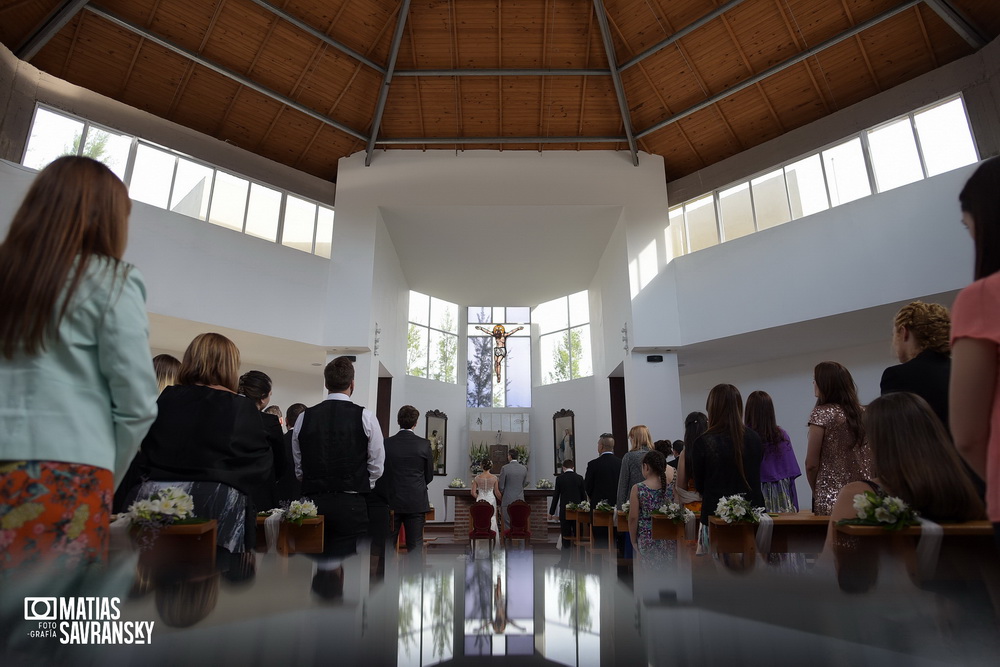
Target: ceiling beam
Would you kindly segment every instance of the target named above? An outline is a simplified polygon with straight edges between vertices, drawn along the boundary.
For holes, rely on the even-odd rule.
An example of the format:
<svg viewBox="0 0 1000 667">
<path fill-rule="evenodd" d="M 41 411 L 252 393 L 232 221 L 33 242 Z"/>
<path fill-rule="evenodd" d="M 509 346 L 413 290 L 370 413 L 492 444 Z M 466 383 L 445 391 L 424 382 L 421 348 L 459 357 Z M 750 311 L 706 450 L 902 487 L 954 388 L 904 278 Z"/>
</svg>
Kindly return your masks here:
<svg viewBox="0 0 1000 667">
<path fill-rule="evenodd" d="M 452 69 L 403 70 L 393 73 L 398 77 L 444 77 L 453 76 L 460 77 L 483 76 L 610 76 L 612 72 L 608 69 L 584 69 L 580 68 L 556 69 Z"/>
<path fill-rule="evenodd" d="M 388 95 L 393 75 L 403 33 L 409 12 L 410 0 L 402 0 L 393 37 L 391 42 L 389 58 L 379 94 L 367 144 L 366 151 L 365 166 L 370 166 Z"/>
<path fill-rule="evenodd" d="M 264 0 L 249 0 L 272 13 L 337 50 L 353 58 L 384 75 L 387 70 L 362 54 L 339 42 L 313 27 L 279 8 Z"/>
<path fill-rule="evenodd" d="M 906 0 L 906 1 L 821 43 L 710 97 L 653 125 L 637 134 L 637 138 L 642 138 L 735 94 L 768 78 L 825 50 L 917 5 L 926 0 Z"/>
<path fill-rule="evenodd" d="M 726 12 L 740 5 L 744 0 L 729 0 L 731 1 L 719 7 L 637 55 L 619 67 L 617 71 L 621 72 L 635 65 L 641 61 L 667 47 L 717 18 Z"/>
<path fill-rule="evenodd" d="M 152 32 L 93 5 L 86 5 L 86 10 L 167 49 L 240 84 L 362 141 L 369 140 L 366 135 L 301 104 L 248 78 L 225 67 L 208 60 L 201 55 L 175 44 Z"/>
<path fill-rule="evenodd" d="M 636 143 L 636 138 L 633 133 L 628 105 L 616 60 L 613 41 L 604 5 L 602 0 L 593 0 L 594 8 L 610 70 L 613 84 L 618 101 L 624 129 L 633 165 L 638 167 L 638 157 Z"/>
<path fill-rule="evenodd" d="M 33 32 L 29 38 L 14 52 L 20 60 L 29 61 L 68 23 L 73 19 L 86 4 L 88 0 L 63 0 L 41 23 Z"/>
<path fill-rule="evenodd" d="M 926 4 L 960 36 L 974 48 L 978 50 L 987 44 L 989 40 L 985 37 L 985 33 L 964 14 L 954 6 L 951 0 L 924 0 Z"/>
<path fill-rule="evenodd" d="M 574 143 L 621 143 L 627 141 L 625 136 L 584 137 L 579 136 L 527 137 L 518 137 L 504 136 L 502 137 L 425 137 L 387 138 L 377 139 L 375 143 L 379 145 L 434 145 L 475 144 L 551 144 Z"/>
</svg>

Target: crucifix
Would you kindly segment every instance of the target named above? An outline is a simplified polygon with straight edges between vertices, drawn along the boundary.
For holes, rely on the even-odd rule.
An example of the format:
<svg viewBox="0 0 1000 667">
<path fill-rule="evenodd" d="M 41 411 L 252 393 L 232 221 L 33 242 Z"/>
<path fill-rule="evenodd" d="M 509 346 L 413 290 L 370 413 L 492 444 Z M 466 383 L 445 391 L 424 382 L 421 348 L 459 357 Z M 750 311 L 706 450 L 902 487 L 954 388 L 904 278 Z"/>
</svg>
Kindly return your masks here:
<svg viewBox="0 0 1000 667">
<path fill-rule="evenodd" d="M 495 340 L 494 349 L 494 367 L 496 382 L 501 383 L 502 363 L 507 354 L 506 343 L 507 338 L 523 328 L 522 325 L 508 332 L 505 331 L 505 327 L 501 324 L 496 324 L 491 331 L 478 325 L 475 328 L 488 334 Z"/>
</svg>

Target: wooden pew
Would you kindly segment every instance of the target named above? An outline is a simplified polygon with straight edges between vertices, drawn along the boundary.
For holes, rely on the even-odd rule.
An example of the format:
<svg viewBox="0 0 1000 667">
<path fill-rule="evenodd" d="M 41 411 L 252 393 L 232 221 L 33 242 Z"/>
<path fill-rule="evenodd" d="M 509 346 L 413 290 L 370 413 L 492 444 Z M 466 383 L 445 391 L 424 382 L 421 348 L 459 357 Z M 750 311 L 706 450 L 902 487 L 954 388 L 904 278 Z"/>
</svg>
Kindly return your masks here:
<svg viewBox="0 0 1000 667">
<path fill-rule="evenodd" d="M 324 546 L 324 517 L 321 515 L 316 517 L 305 518 L 300 526 L 283 521 L 281 521 L 278 535 L 276 549 L 279 554 L 286 555 L 297 553 L 322 553 Z M 267 552 L 267 544 L 264 524 L 266 517 L 258 516 L 256 526 L 256 552 Z"/>
</svg>

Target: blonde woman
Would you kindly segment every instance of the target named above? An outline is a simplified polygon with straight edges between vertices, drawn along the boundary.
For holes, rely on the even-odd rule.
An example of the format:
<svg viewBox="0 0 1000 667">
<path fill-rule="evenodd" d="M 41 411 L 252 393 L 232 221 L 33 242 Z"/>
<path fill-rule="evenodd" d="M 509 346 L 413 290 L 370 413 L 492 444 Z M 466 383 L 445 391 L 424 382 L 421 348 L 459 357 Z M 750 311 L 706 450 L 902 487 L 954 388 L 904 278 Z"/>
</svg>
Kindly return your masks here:
<svg viewBox="0 0 1000 667">
<path fill-rule="evenodd" d="M 620 508 L 629 498 L 632 487 L 643 480 L 642 464 L 643 458 L 647 452 L 654 449 L 652 438 L 648 429 L 645 425 L 638 425 L 630 429 L 628 436 L 630 447 L 629 451 L 623 456 L 618 483 L 616 507 Z"/>
<path fill-rule="evenodd" d="M 893 352 L 900 363 L 884 370 L 880 385 L 881 395 L 904 391 L 914 393 L 925 400 L 947 428 L 948 424 L 948 396 L 951 367 L 951 348 L 950 343 L 951 321 L 948 309 L 941 305 L 914 301 L 899 310 L 894 319 L 892 345 Z"/>
</svg>

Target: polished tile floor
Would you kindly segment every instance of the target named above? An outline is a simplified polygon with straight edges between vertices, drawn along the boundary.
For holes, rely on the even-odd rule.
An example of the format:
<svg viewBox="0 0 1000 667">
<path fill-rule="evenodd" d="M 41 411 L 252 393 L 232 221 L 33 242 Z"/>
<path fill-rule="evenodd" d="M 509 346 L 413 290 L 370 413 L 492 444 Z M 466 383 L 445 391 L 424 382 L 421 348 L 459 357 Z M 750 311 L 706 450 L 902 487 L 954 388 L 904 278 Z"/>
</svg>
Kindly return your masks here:
<svg viewBox="0 0 1000 667">
<path fill-rule="evenodd" d="M 541 549 L 480 550 L 476 555 L 461 546 L 442 545 L 421 558 L 389 555 L 383 575 L 373 577 L 367 552 L 327 563 L 302 556 L 257 555 L 255 575 L 239 583 L 214 575 L 155 590 L 134 590 L 135 557 L 123 559 L 107 574 L 82 578 L 52 573 L 41 579 L 3 580 L 0 592 L 0 665 L 347 665 L 426 666 L 442 664 L 675 665 L 995 665 L 1000 654 L 1000 628 L 988 585 L 960 586 L 934 591 L 920 590 L 892 563 L 882 563 L 876 590 L 865 594 L 844 594 L 824 564 L 798 556 L 770 563 L 758 559 L 747 569 L 710 556 L 681 555 L 675 560 L 647 570 L 602 554 Z M 37 623 L 26 619 L 25 597 L 121 597 L 119 621 L 154 621 L 151 642 L 141 645 L 63 645 L 58 637 L 29 637 Z"/>
</svg>

